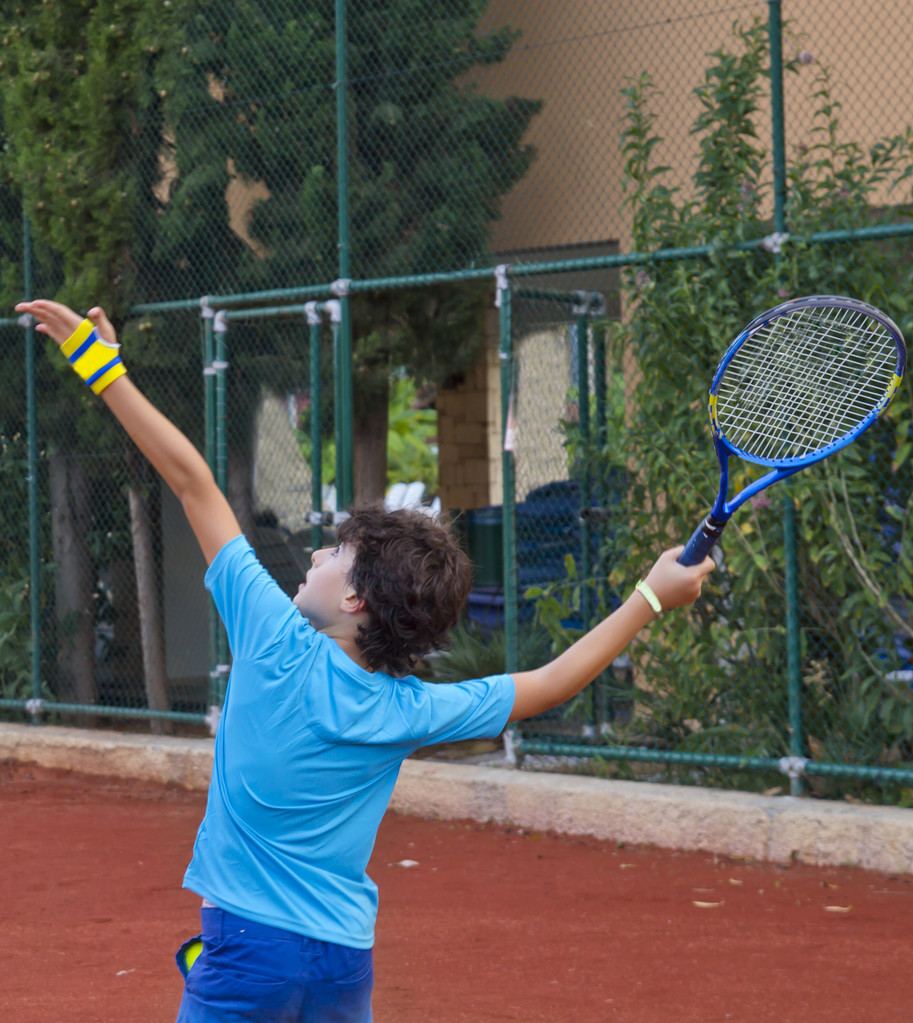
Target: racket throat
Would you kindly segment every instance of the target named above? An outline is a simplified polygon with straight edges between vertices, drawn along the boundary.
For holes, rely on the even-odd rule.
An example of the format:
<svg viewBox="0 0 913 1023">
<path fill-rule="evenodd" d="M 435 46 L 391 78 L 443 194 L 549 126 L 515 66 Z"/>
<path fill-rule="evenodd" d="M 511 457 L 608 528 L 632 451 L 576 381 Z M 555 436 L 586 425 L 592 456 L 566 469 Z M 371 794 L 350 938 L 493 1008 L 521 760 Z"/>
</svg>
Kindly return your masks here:
<svg viewBox="0 0 913 1023">
<path fill-rule="evenodd" d="M 711 512 L 704 519 L 699 528 L 706 540 L 711 545 L 715 545 L 720 538 L 729 520 L 728 518 L 722 519 L 715 517 Z"/>
</svg>

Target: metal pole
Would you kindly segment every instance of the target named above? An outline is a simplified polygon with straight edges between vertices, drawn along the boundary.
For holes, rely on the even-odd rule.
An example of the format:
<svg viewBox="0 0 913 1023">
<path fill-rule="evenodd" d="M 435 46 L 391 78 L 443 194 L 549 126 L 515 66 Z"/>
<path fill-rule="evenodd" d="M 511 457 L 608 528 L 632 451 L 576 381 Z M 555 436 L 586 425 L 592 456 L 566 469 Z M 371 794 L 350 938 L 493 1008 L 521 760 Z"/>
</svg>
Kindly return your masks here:
<svg viewBox="0 0 913 1023">
<path fill-rule="evenodd" d="M 591 451 L 591 431 L 589 399 L 588 315 L 581 312 L 572 328 L 575 334 L 578 395 L 579 450 L 577 459 L 580 485 L 581 527 L 581 540 L 579 581 L 581 585 L 581 612 L 584 630 L 591 628 L 593 613 L 593 596 L 590 578 L 592 572 L 590 543 L 591 527 L 589 512 L 592 506 Z"/>
<path fill-rule="evenodd" d="M 201 310 L 203 334 L 204 427 L 205 431 L 205 457 L 210 470 L 215 474 L 214 439 L 214 353 L 212 323 L 215 312 L 204 303 Z M 208 604 L 208 651 L 210 690 L 208 702 L 209 706 L 218 706 L 217 681 L 217 642 L 218 618 L 214 604 L 210 600 Z"/>
<path fill-rule="evenodd" d="M 690 260 L 710 256 L 721 251 L 716 243 L 696 246 L 614 254 L 607 256 L 517 265 L 511 269 L 517 277 L 561 273 L 576 273 L 580 271 Z M 496 267 L 484 267 L 468 270 L 362 279 L 348 283 L 350 293 L 425 287 L 451 282 L 484 280 L 494 275 Z M 905 237 L 913 236 L 913 223 L 872 225 L 868 227 L 822 231 L 792 236 L 796 242 L 811 245 Z M 334 281 L 311 286 L 231 294 L 209 297 L 214 307 L 225 308 L 267 300 L 286 301 L 324 298 L 334 293 Z M 199 299 L 184 299 L 167 302 L 139 304 L 130 308 L 130 316 L 194 309 L 199 305 Z M 770 238 L 760 237 L 735 243 L 724 248 L 726 252 L 748 252 L 769 248 Z"/>
<path fill-rule="evenodd" d="M 518 623 L 519 619 L 515 524 L 516 520 L 516 495 L 515 486 L 513 402 L 515 377 L 511 291 L 506 267 L 497 275 L 500 337 L 499 349 L 501 393 L 502 453 L 503 492 L 502 501 L 504 618 L 505 638 L 505 671 L 518 671 L 519 660 Z"/>
<path fill-rule="evenodd" d="M 35 379 L 35 357 L 36 337 L 33 318 L 28 317 L 25 334 L 28 474 L 29 542 L 29 580 L 32 698 L 37 706 L 42 697 L 41 668 L 40 589 L 39 511 L 38 506 L 38 456 L 37 433 L 37 405 Z M 23 209 L 23 289 L 26 300 L 33 298 L 31 229 L 27 213 Z M 40 713 L 31 713 L 31 723 L 40 724 Z"/>
<path fill-rule="evenodd" d="M 341 408 L 343 404 L 342 391 L 341 356 L 342 315 L 341 311 L 342 307 L 340 302 L 338 314 L 332 320 L 332 342 L 334 373 L 334 436 L 336 448 L 335 452 L 336 498 L 334 513 L 339 513 L 345 509 L 342 479 L 345 473 L 345 462 L 343 453 L 344 441 Z"/>
<path fill-rule="evenodd" d="M 311 455 L 310 467 L 311 473 L 311 546 L 316 550 L 323 545 L 322 525 L 320 519 L 322 512 L 322 413 L 320 367 L 321 318 L 318 303 L 310 303 L 306 314 L 309 327 L 310 423 Z"/>
<path fill-rule="evenodd" d="M 603 455 L 607 441 L 607 378 L 606 355 L 606 328 L 604 323 L 593 325 L 594 392 L 595 398 L 595 437 L 597 465 L 601 466 Z M 596 504 L 603 512 L 597 520 L 599 524 L 595 532 L 598 538 L 597 553 L 597 564 L 593 567 L 598 576 L 604 576 L 602 566 L 604 557 L 603 548 L 606 533 L 605 518 L 609 502 L 608 481 L 604 470 L 599 470 L 596 482 Z"/>
<path fill-rule="evenodd" d="M 227 324 L 224 317 L 217 313 L 213 327 L 215 338 L 215 358 L 213 364 L 215 385 L 214 394 L 214 444 L 215 476 L 217 484 L 224 494 L 227 489 L 226 378 L 227 365 L 225 336 L 227 331 Z"/>
<path fill-rule="evenodd" d="M 219 476 L 217 450 L 218 415 L 217 382 L 217 356 L 214 324 L 215 311 L 204 301 L 202 305 L 204 365 L 205 458 L 217 481 Z M 224 701 L 225 677 L 227 673 L 226 658 L 222 654 L 225 644 L 223 627 L 211 600 L 209 606 L 209 718 L 214 722 Z"/>
<path fill-rule="evenodd" d="M 346 0 L 336 0 L 336 100 L 337 122 L 337 170 L 339 277 L 337 292 L 341 305 L 341 317 L 338 342 L 336 372 L 339 379 L 338 394 L 339 398 L 336 413 L 339 424 L 338 443 L 342 449 L 337 452 L 339 468 L 337 476 L 337 511 L 347 510 L 354 498 L 353 447 L 353 407 L 351 314 L 348 287 L 351 274 L 349 187 L 349 155 L 347 55 L 348 39 L 346 13 Z"/>
<path fill-rule="evenodd" d="M 226 378 L 228 365 L 225 335 L 227 331 L 227 323 L 223 315 L 217 313 L 212 327 L 215 337 L 215 358 L 212 366 L 215 371 L 214 404 L 214 450 L 216 482 L 223 494 L 227 493 L 227 427 L 226 404 L 227 399 Z M 216 637 L 217 707 L 223 707 L 227 680 L 229 653 L 226 633 L 220 619 L 216 629 Z"/>
<path fill-rule="evenodd" d="M 784 490 L 782 501 L 785 560 L 788 707 L 789 705 L 789 752 L 792 757 L 801 757 L 803 753 L 802 694 L 798 578 L 796 525 L 794 504 L 788 486 Z M 780 0 L 768 0 L 772 129 L 772 146 L 774 189 L 774 231 L 779 234 L 785 233 L 786 172 L 785 155 L 785 123 L 783 97 L 782 16 Z M 796 774 L 790 777 L 791 795 L 800 795 L 804 790 L 802 778 Z"/>
<path fill-rule="evenodd" d="M 768 0 L 769 10 L 769 38 L 772 124 L 772 147 L 774 190 L 774 230 L 781 234 L 785 228 L 786 175 L 785 152 L 785 123 L 783 97 L 782 26 L 781 5 L 780 0 Z"/>
</svg>

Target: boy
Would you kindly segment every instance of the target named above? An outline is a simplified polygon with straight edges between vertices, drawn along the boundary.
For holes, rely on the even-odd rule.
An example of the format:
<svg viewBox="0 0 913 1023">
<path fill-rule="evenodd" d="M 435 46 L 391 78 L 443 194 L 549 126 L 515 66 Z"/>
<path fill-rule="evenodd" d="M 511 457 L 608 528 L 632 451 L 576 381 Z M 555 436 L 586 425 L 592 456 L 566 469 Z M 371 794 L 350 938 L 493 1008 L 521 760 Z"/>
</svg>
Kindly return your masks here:
<svg viewBox="0 0 913 1023">
<path fill-rule="evenodd" d="M 427 685 L 406 673 L 455 626 L 471 583 L 471 567 L 448 531 L 422 514 L 371 509 L 354 513 L 339 529 L 339 547 L 314 551 L 311 570 L 291 601 L 260 565 L 205 462 L 187 438 L 140 394 L 126 375 L 112 326 L 99 307 L 85 320 L 58 302 L 32 301 L 15 307 L 38 320 L 37 330 L 54 338 L 77 372 L 105 403 L 180 500 L 208 565 L 206 581 L 228 633 L 233 663 L 216 744 L 208 804 L 183 884 L 203 897 L 203 934 L 184 945 L 177 956 L 186 983 L 177 1023 L 239 1023 L 243 1020 L 320 1023 L 370 1023 L 373 980 L 372 953 L 377 888 L 364 872 L 402 760 L 419 747 L 434 742 L 496 735 L 512 720 L 528 718 L 567 700 L 603 671 L 657 612 L 695 601 L 713 561 L 687 568 L 675 562 L 680 548 L 665 552 L 629 600 L 568 650 L 537 670 L 441 686 Z"/>
</svg>

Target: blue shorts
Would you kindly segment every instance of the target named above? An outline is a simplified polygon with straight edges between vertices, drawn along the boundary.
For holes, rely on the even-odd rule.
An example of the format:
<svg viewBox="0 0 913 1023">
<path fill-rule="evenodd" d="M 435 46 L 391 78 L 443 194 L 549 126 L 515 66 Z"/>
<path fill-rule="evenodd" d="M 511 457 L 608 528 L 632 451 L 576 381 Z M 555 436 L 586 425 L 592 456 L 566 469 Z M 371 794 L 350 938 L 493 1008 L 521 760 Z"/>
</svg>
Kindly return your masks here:
<svg viewBox="0 0 913 1023">
<path fill-rule="evenodd" d="M 185 977 L 185 990 L 176 1023 L 240 1023 L 245 1020 L 260 1023 L 372 1023 L 371 1000 L 373 985 L 373 952 L 321 941 L 243 919 L 216 908 L 202 908 L 202 935 L 185 943 L 176 955 L 178 965 Z M 201 940 L 203 946 L 197 957 L 193 958 Z"/>
</svg>

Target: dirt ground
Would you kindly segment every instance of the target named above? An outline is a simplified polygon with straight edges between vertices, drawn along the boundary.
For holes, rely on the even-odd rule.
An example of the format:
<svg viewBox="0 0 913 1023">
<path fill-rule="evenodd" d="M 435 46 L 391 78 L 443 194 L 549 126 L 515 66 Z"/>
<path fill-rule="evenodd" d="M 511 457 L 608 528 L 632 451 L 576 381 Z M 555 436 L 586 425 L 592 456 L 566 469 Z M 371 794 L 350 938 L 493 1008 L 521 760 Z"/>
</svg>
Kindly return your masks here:
<svg viewBox="0 0 913 1023">
<path fill-rule="evenodd" d="M 498 1023 L 502 1021 L 758 1023 L 883 1023 L 913 1019 L 913 990 L 908 971 L 913 933 L 913 878 L 845 868 L 777 865 L 535 833 L 476 823 L 429 820 L 390 814 L 380 830 L 370 872 L 380 887 L 374 1008 L 376 1023 Z M 204 794 L 135 781 L 85 776 L 0 762 L 0 1022 L 11 1023 L 170 1023 L 182 990 L 172 951 L 197 928 L 199 898 L 179 887 L 204 804 Z"/>
</svg>

